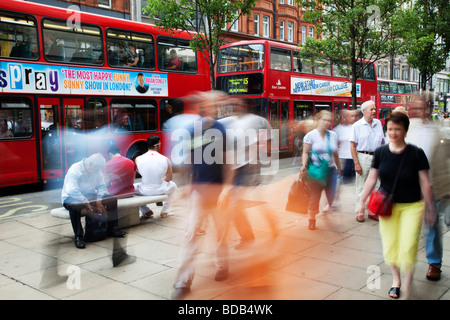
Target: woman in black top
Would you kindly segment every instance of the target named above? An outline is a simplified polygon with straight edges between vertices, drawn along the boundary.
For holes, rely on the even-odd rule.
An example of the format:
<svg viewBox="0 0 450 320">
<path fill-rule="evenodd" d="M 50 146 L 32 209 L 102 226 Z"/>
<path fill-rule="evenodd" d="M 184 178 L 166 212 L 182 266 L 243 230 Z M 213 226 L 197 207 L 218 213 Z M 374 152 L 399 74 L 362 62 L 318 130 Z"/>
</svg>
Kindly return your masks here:
<svg viewBox="0 0 450 320">
<path fill-rule="evenodd" d="M 373 189 L 378 178 L 380 179 L 380 188 L 389 194 L 392 190 L 395 178 L 399 169 L 402 157 L 406 157 L 401 170 L 393 196 L 394 203 L 391 217 L 379 217 L 379 225 L 385 262 L 390 265 L 393 276 L 393 283 L 389 293 L 390 298 L 399 298 L 401 282 L 400 269 L 405 270 L 406 275 L 403 288 L 405 297 L 409 297 L 416 259 L 420 232 L 426 205 L 429 209 L 426 219 L 427 224 L 433 224 L 435 220 L 434 206 L 432 205 L 431 188 L 428 174 L 429 166 L 428 161 L 422 149 L 406 143 L 405 138 L 409 125 L 409 117 L 402 112 L 394 112 L 386 119 L 387 131 L 390 140 L 389 144 L 379 147 L 375 152 L 370 172 L 360 200 L 359 211 L 363 211 L 365 202 Z"/>
</svg>

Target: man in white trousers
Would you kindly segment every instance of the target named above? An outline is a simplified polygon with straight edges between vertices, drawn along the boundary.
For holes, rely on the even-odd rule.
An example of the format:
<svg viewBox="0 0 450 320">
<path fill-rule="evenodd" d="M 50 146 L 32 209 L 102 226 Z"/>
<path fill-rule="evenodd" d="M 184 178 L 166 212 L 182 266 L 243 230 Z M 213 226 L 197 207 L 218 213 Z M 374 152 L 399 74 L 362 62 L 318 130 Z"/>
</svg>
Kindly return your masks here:
<svg viewBox="0 0 450 320">
<path fill-rule="evenodd" d="M 168 195 L 168 200 L 163 202 L 163 206 L 159 217 L 164 218 L 170 215 L 169 211 L 174 192 L 177 190 L 177 185 L 172 180 L 173 175 L 171 162 L 168 158 L 159 153 L 161 143 L 159 137 L 155 136 L 151 136 L 147 138 L 148 151 L 135 159 L 137 170 L 142 177 L 142 182 L 134 184 L 136 194 L 141 195 L 159 195 L 164 194 Z M 153 211 L 147 205 L 139 207 L 143 217 L 149 217 L 153 215 Z"/>
<path fill-rule="evenodd" d="M 356 204 L 358 205 L 361 194 L 363 190 L 364 184 L 370 171 L 373 155 L 375 151 L 383 142 L 384 135 L 382 125 L 379 119 L 375 119 L 376 109 L 375 102 L 370 100 L 362 103 L 361 110 L 364 116 L 352 125 L 352 129 L 350 135 L 350 146 L 351 154 L 353 159 L 356 176 L 355 182 L 356 188 Z M 359 222 L 364 222 L 364 212 L 358 212 L 358 208 L 355 208 L 356 214 L 356 220 Z M 369 218 L 377 220 L 377 217 L 369 213 Z"/>
</svg>

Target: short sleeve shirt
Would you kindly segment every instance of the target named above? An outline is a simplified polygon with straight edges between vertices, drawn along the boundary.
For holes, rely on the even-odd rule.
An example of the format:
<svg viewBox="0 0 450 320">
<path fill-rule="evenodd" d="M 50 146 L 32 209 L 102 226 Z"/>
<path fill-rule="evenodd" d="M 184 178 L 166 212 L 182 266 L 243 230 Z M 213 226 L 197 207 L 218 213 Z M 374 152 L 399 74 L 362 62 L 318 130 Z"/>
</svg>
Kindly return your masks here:
<svg viewBox="0 0 450 320">
<path fill-rule="evenodd" d="M 121 156 L 112 159 L 105 164 L 104 171 L 105 175 L 108 175 L 111 180 L 111 185 L 108 189 L 109 194 L 118 195 L 130 194 L 134 193 L 134 186 L 133 186 L 135 175 L 135 165 L 133 161 L 125 157 Z"/>
<path fill-rule="evenodd" d="M 336 133 L 328 130 L 330 137 L 329 142 L 326 134 L 324 139 L 318 130 L 314 129 L 305 135 L 303 142 L 311 145 L 311 151 L 315 151 L 319 153 L 321 157 L 329 162 L 330 167 L 335 165 L 334 160 L 333 153 L 337 151 L 338 139 Z M 328 150 L 328 143 L 329 145 L 329 153 Z"/>
<path fill-rule="evenodd" d="M 392 153 L 389 149 L 389 145 L 385 145 L 378 148 L 375 152 L 372 162 L 372 168 L 378 169 L 378 173 L 380 180 L 380 188 L 389 194 L 392 190 L 396 175 L 399 169 L 401 160 L 404 155 L 408 158 L 403 162 L 403 167 L 400 173 L 396 188 L 394 192 L 393 201 L 395 203 L 411 203 L 421 200 L 421 191 L 419 177 L 419 171 L 429 169 L 429 163 L 423 150 L 413 145 L 409 144 L 407 149 L 406 149 L 400 154 Z"/>
<path fill-rule="evenodd" d="M 352 129 L 350 135 L 350 141 L 357 144 L 356 151 L 365 151 L 374 152 L 382 143 L 384 136 L 382 125 L 379 119 L 372 119 L 372 126 L 369 125 L 363 117 L 352 125 Z"/>
</svg>

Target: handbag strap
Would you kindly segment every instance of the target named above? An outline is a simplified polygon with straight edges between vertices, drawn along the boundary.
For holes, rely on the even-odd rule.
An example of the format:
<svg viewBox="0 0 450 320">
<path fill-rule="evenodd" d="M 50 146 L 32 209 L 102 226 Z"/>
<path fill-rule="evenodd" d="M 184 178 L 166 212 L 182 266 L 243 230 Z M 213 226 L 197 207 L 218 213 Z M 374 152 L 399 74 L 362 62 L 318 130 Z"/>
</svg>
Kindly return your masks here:
<svg viewBox="0 0 450 320">
<path fill-rule="evenodd" d="M 391 195 L 393 196 L 395 190 L 397 185 L 400 174 L 401 171 L 404 163 L 405 162 L 406 154 L 409 145 L 407 144 L 402 155 L 402 158 L 393 184 L 393 187 L 390 194 Z M 386 147 L 389 148 L 389 146 Z"/>
<path fill-rule="evenodd" d="M 327 153 L 331 155 L 331 151 L 330 140 L 330 132 L 327 128 Z"/>
</svg>

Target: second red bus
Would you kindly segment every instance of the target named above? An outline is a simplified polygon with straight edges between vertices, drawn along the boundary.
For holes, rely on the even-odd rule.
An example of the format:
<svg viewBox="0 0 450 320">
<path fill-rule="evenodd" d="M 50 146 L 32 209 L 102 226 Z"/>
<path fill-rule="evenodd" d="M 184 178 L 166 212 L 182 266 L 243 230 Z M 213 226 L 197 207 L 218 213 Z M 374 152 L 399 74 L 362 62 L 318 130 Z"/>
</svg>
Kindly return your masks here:
<svg viewBox="0 0 450 320">
<path fill-rule="evenodd" d="M 292 152 L 294 148 L 294 140 L 295 134 L 304 134 L 302 125 L 306 119 L 313 118 L 315 114 L 321 110 L 327 110 L 333 113 L 334 125 L 339 124 L 342 110 L 351 108 L 355 109 L 365 101 L 370 100 L 375 101 L 377 94 L 377 82 L 374 65 L 368 62 L 362 79 L 357 79 L 357 106 L 351 106 L 351 83 L 347 78 L 340 76 L 337 66 L 327 61 L 301 59 L 298 55 L 299 47 L 269 40 L 253 40 L 233 43 L 222 46 L 219 53 L 216 82 L 216 88 L 244 100 L 248 107 L 248 111 L 268 119 L 273 129 L 278 129 L 279 135 L 279 150 Z"/>
</svg>

